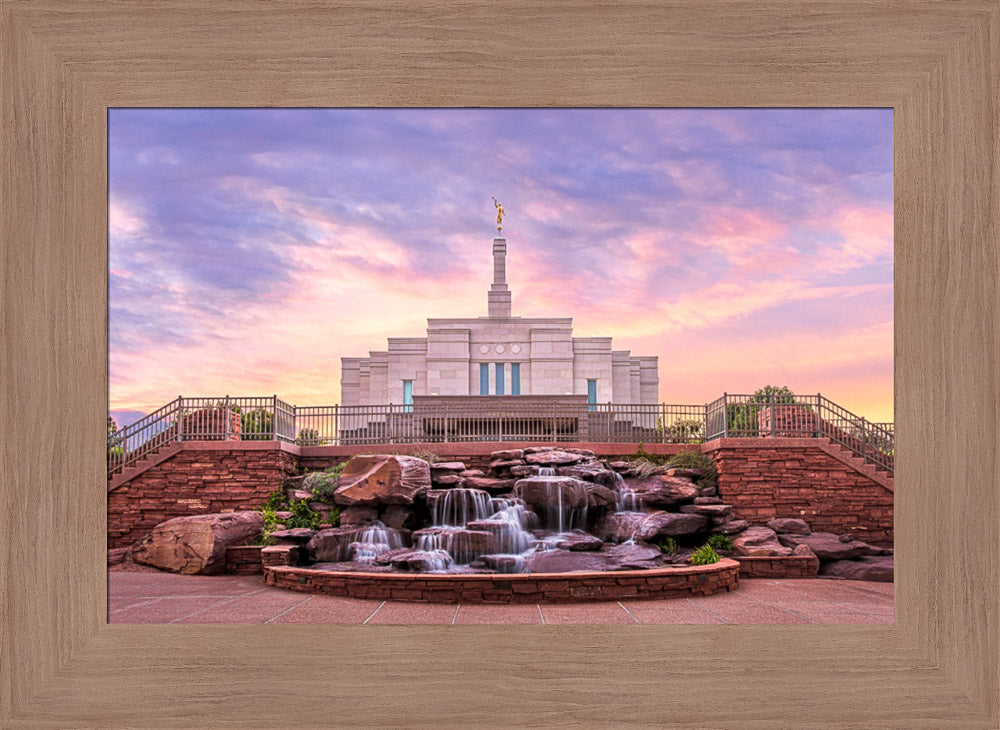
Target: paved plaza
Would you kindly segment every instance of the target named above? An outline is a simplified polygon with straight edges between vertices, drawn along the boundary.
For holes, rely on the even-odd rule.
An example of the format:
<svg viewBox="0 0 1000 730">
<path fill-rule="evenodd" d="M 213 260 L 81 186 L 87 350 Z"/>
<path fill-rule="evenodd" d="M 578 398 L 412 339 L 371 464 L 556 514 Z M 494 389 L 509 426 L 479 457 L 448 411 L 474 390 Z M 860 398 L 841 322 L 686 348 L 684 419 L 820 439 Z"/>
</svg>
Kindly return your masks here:
<svg viewBox="0 0 1000 730">
<path fill-rule="evenodd" d="M 294 592 L 265 586 L 262 576 L 187 576 L 167 573 L 112 571 L 109 576 L 109 624 L 161 623 L 428 624 L 768 624 L 801 623 L 830 624 L 889 624 L 893 622 L 893 583 L 809 579 L 742 579 L 737 591 L 694 599 L 634 600 L 572 604 L 483 605 L 427 604 L 343 598 Z"/>
</svg>

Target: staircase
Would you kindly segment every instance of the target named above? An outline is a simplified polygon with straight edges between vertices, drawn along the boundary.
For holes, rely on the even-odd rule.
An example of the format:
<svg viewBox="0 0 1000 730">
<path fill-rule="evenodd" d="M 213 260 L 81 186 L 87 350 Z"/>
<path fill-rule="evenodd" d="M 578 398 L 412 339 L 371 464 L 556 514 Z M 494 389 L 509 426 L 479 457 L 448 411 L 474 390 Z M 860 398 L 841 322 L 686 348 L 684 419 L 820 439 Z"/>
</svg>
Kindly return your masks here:
<svg viewBox="0 0 1000 730">
<path fill-rule="evenodd" d="M 108 492 L 110 492 L 170 458 L 180 452 L 183 448 L 183 442 L 173 441 L 165 444 L 147 454 L 138 460 L 131 463 L 116 473 L 110 474 L 108 478 Z"/>
<path fill-rule="evenodd" d="M 853 451 L 831 440 L 827 442 L 823 449 L 826 453 L 871 479 L 888 490 L 894 493 L 894 476 L 887 469 L 877 467 L 874 463 L 867 462 Z"/>
</svg>

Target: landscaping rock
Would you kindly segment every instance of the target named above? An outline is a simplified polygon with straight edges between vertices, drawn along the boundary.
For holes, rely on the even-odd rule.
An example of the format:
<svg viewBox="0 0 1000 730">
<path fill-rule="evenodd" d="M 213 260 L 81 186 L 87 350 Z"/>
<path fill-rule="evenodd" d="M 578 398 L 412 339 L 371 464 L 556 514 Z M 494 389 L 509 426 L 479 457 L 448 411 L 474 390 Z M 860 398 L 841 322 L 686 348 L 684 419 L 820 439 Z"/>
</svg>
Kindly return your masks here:
<svg viewBox="0 0 1000 730">
<path fill-rule="evenodd" d="M 504 479 L 484 477 L 470 477 L 465 479 L 464 489 L 478 489 L 486 491 L 492 494 L 507 492 L 512 490 L 517 480 L 513 479 Z"/>
<path fill-rule="evenodd" d="M 483 567 L 501 573 L 514 573 L 518 572 L 520 560 L 518 556 L 501 554 L 501 555 L 482 555 L 477 562 L 481 562 Z M 478 567 L 474 563 L 472 567 Z"/>
<path fill-rule="evenodd" d="M 448 554 L 440 550 L 428 551 L 412 549 L 404 549 L 400 551 L 394 551 L 389 560 L 392 567 L 398 569 L 423 572 L 435 570 L 443 570 L 448 568 L 454 563 Z M 386 559 L 388 553 L 379 557 L 380 562 Z"/>
<path fill-rule="evenodd" d="M 694 481 L 703 477 L 705 473 L 703 470 L 695 468 L 674 467 L 672 468 L 668 468 L 665 473 L 668 476 L 686 479 Z"/>
<path fill-rule="evenodd" d="M 279 544 L 286 544 L 301 545 L 307 543 L 317 532 L 307 528 L 294 528 L 292 529 L 282 530 L 271 532 L 270 537 L 277 539 Z"/>
<path fill-rule="evenodd" d="M 630 467 L 629 463 L 625 461 L 614 461 L 608 463 L 608 468 L 619 472 L 628 470 Z"/>
<path fill-rule="evenodd" d="M 822 532 L 814 532 L 808 535 L 784 534 L 778 537 L 782 545 L 793 548 L 801 544 L 807 544 L 820 560 L 828 561 L 845 560 L 859 557 L 870 554 L 872 547 L 860 541 L 842 542 L 838 536 L 832 533 Z"/>
<path fill-rule="evenodd" d="M 412 504 L 415 498 L 430 490 L 430 468 L 426 461 L 410 456 L 396 455 L 362 455 L 351 458 L 347 463 L 340 477 L 334 500 L 337 504 L 349 506 L 360 505 L 373 505 Z"/>
<path fill-rule="evenodd" d="M 389 505 L 382 511 L 379 519 L 387 526 L 397 529 L 414 527 L 417 521 L 414 508 L 406 505 Z"/>
<path fill-rule="evenodd" d="M 429 464 L 432 475 L 435 473 L 450 472 L 461 472 L 466 469 L 466 465 L 462 462 L 437 462 Z"/>
<path fill-rule="evenodd" d="M 589 502 L 588 488 L 597 486 L 571 477 L 549 476 L 537 476 L 518 480 L 513 487 L 514 494 L 533 507 L 575 509 L 587 506 Z M 615 494 L 612 503 L 618 498 Z"/>
<path fill-rule="evenodd" d="M 754 526 L 748 528 L 732 538 L 733 548 L 738 554 L 748 556 L 775 556 L 792 555 L 792 548 L 779 543 L 778 537 L 773 529 L 766 527 Z"/>
<path fill-rule="evenodd" d="M 231 546 L 242 545 L 258 537 L 263 526 L 262 514 L 256 510 L 239 512 L 190 516 L 171 519 L 156 526 L 151 533 L 137 542 L 132 550 L 132 557 L 137 562 L 172 572 L 187 574 L 216 574 L 225 572 L 226 562 L 226 549 Z"/>
<path fill-rule="evenodd" d="M 540 573 L 554 573 L 609 570 L 617 567 L 618 561 L 613 557 L 602 553 L 590 552 L 581 552 L 557 549 L 534 553 L 525 560 L 524 567 L 525 572 Z"/>
<path fill-rule="evenodd" d="M 749 526 L 749 523 L 745 520 L 739 519 L 737 520 L 731 520 L 717 526 L 717 530 L 722 534 L 727 535 L 732 535 L 746 530 Z"/>
<path fill-rule="evenodd" d="M 599 550 L 604 546 L 604 542 L 600 539 L 588 533 L 580 531 L 574 531 L 574 532 L 560 539 L 556 544 L 558 548 L 575 552 L 580 551 L 595 551 Z"/>
<path fill-rule="evenodd" d="M 459 476 L 466 478 L 471 477 L 485 477 L 485 473 L 483 471 L 476 469 L 467 469 L 459 473 Z"/>
<path fill-rule="evenodd" d="M 657 542 L 667 537 L 681 537 L 698 534 L 707 530 L 709 523 L 708 518 L 703 515 L 661 512 L 650 513 L 644 520 L 636 537 L 652 542 Z"/>
<path fill-rule="evenodd" d="M 618 569 L 645 569 L 657 566 L 662 562 L 662 553 L 658 547 L 632 542 L 628 542 L 604 549 L 604 554 L 612 558 L 616 562 Z"/>
<path fill-rule="evenodd" d="M 733 505 L 723 504 L 695 504 L 691 505 L 683 505 L 679 508 L 679 512 L 693 514 L 702 514 L 714 518 L 718 523 L 723 524 L 727 523 L 732 516 L 733 512 Z"/>
<path fill-rule="evenodd" d="M 514 449 L 512 450 L 500 450 L 492 452 L 490 455 L 491 460 L 521 460 L 524 455 L 524 449 Z"/>
<path fill-rule="evenodd" d="M 432 473 L 432 482 L 434 486 L 461 487 L 464 482 L 464 478 L 455 473 L 446 473 L 438 475 Z"/>
<path fill-rule="evenodd" d="M 593 534 L 599 538 L 614 542 L 622 542 L 637 536 L 648 514 L 639 512 L 615 512 L 607 514 L 600 519 L 593 529 Z"/>
<path fill-rule="evenodd" d="M 584 459 L 583 455 L 566 451 L 558 450 L 551 450 L 532 453 L 527 453 L 524 460 L 529 463 L 544 466 L 555 466 L 572 464 L 580 462 Z"/>
<path fill-rule="evenodd" d="M 374 523 L 378 518 L 378 512 L 376 508 L 372 506 L 350 506 L 341 510 L 340 515 L 340 525 L 345 526 L 367 525 Z"/>
<path fill-rule="evenodd" d="M 494 542 L 492 533 L 484 530 L 473 530 L 450 527 L 432 527 L 416 531 L 412 534 L 413 544 L 423 550 L 446 550 L 456 558 L 456 562 L 465 564 L 484 554 L 494 552 Z"/>
<path fill-rule="evenodd" d="M 639 497 L 644 505 L 662 508 L 693 501 L 698 495 L 698 487 L 688 480 L 662 475 L 653 475 L 646 478 L 634 478 L 626 479 L 626 483 Z"/>
<path fill-rule="evenodd" d="M 819 574 L 824 577 L 879 582 L 894 582 L 893 556 L 864 556 L 853 560 L 839 560 L 822 563 L 820 567 Z"/>
<path fill-rule="evenodd" d="M 538 467 L 534 466 L 523 465 L 521 466 L 516 466 L 509 469 L 510 473 L 513 477 L 522 478 L 538 475 Z"/>
<path fill-rule="evenodd" d="M 555 470 L 558 476 L 567 476 L 588 481 L 601 481 L 602 475 L 608 475 L 606 479 L 612 480 L 615 478 L 598 462 L 588 462 L 569 466 L 559 467 Z"/>
<path fill-rule="evenodd" d="M 766 524 L 777 533 L 782 534 L 801 534 L 808 535 L 811 531 L 809 525 L 803 520 L 795 518 L 776 518 Z"/>
<path fill-rule="evenodd" d="M 708 496 L 701 496 L 694 499 L 694 504 L 699 505 L 719 505 L 724 503 L 720 498 L 716 497 Z"/>
<path fill-rule="evenodd" d="M 109 549 L 107 553 L 107 566 L 117 565 L 123 563 L 125 560 L 130 547 Z"/>
<path fill-rule="evenodd" d="M 489 469 L 495 472 L 506 469 L 510 469 L 512 467 L 523 466 L 524 462 L 519 459 L 514 460 L 493 460 L 489 465 Z"/>
<path fill-rule="evenodd" d="M 298 489 L 288 489 L 286 491 L 289 501 L 310 501 L 314 499 L 314 494 L 310 491 Z"/>
<path fill-rule="evenodd" d="M 397 547 L 409 544 L 409 531 L 390 528 L 376 524 L 368 526 L 364 525 L 331 528 L 318 531 L 304 547 L 313 562 L 340 562 L 348 560 L 350 556 L 350 544 L 358 542 L 364 542 L 366 537 L 365 533 L 369 530 L 376 531 L 380 529 L 385 531 L 385 540 L 379 540 L 390 547 Z M 369 537 L 374 533 L 368 533 Z"/>
</svg>

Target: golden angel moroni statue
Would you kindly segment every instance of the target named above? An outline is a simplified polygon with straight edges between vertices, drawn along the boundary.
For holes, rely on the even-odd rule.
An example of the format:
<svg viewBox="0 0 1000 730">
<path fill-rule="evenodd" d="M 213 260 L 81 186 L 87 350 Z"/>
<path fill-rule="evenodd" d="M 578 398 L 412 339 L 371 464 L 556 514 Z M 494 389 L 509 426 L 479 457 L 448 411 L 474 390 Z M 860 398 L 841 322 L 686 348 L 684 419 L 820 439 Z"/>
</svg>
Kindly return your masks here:
<svg viewBox="0 0 1000 730">
<path fill-rule="evenodd" d="M 504 210 L 502 205 L 494 196 L 493 201 L 497 210 L 497 229 L 499 233 L 502 228 L 502 218 L 504 214 Z"/>
</svg>

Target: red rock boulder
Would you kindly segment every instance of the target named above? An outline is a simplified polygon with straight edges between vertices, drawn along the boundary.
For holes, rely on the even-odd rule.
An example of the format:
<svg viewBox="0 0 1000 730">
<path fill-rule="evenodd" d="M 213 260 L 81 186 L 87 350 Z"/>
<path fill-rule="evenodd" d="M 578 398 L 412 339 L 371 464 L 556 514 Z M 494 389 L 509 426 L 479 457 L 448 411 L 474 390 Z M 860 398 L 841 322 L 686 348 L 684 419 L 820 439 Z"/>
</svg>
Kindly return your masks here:
<svg viewBox="0 0 1000 730">
<path fill-rule="evenodd" d="M 262 513 L 255 511 L 199 515 L 171 519 L 156 526 L 151 533 L 137 542 L 131 551 L 134 561 L 172 572 L 187 574 L 216 574 L 225 572 L 227 547 L 246 544 L 258 537 L 263 526 Z"/>
<path fill-rule="evenodd" d="M 365 505 L 401 505 L 412 504 L 415 498 L 424 494 L 431 488 L 430 468 L 426 461 L 411 456 L 397 455 L 360 455 L 352 458 L 348 461 L 339 479 L 339 485 L 334 494 L 335 503 L 346 506 Z"/>
</svg>

